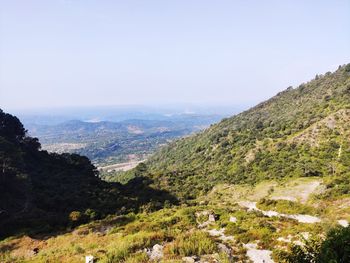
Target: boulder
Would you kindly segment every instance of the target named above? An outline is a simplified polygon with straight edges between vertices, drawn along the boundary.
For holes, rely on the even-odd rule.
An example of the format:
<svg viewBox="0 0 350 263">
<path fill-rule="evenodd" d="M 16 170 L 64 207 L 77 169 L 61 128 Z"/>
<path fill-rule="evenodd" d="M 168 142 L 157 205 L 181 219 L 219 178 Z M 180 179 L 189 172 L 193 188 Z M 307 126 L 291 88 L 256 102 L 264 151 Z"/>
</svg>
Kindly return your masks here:
<svg viewBox="0 0 350 263">
<path fill-rule="evenodd" d="M 164 247 L 162 245 L 156 244 L 151 248 L 153 249 L 149 252 L 149 256 L 151 260 L 158 260 L 163 258 L 163 249 Z"/>
</svg>

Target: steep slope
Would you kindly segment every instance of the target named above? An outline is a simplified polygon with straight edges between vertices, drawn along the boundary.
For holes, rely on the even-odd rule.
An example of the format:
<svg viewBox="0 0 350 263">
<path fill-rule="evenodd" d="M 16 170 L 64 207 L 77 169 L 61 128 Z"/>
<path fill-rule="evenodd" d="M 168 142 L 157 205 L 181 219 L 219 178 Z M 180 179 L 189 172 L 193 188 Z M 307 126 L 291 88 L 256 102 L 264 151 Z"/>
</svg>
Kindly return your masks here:
<svg viewBox="0 0 350 263">
<path fill-rule="evenodd" d="M 322 176 L 330 174 L 338 175 L 349 173 L 350 161 L 349 121 L 350 113 L 350 64 L 338 68 L 334 73 L 328 72 L 324 75 L 316 76 L 313 80 L 294 89 L 291 87 L 268 100 L 245 112 L 224 120 L 201 133 L 191 137 L 178 140 L 156 153 L 146 164 L 145 174 L 154 178 L 160 187 L 170 190 L 183 198 L 190 198 L 206 192 L 219 182 L 238 183 L 246 182 L 253 183 L 266 179 L 291 177 L 312 176 Z"/>
</svg>

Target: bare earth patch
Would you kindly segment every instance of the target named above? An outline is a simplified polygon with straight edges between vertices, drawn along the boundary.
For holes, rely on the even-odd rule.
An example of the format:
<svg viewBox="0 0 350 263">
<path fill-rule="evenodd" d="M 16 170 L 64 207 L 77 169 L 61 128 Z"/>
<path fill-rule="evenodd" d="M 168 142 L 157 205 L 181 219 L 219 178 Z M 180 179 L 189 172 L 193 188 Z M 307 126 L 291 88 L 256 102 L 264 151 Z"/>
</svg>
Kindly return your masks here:
<svg viewBox="0 0 350 263">
<path fill-rule="evenodd" d="M 321 222 L 321 219 L 317 217 L 309 215 L 305 215 L 297 214 L 294 215 L 282 214 L 275 211 L 265 211 L 260 209 L 256 207 L 256 202 L 242 201 L 238 203 L 241 207 L 244 207 L 248 209 L 248 211 L 258 211 L 262 213 L 264 215 L 268 217 L 272 217 L 276 216 L 279 217 L 283 217 L 292 219 L 296 220 L 301 223 L 317 223 Z"/>
<path fill-rule="evenodd" d="M 250 260 L 254 263 L 274 263 L 274 262 L 271 257 L 272 251 L 268 250 L 265 250 L 257 249 L 257 245 L 253 243 L 249 243 L 243 246 L 247 249 L 247 255 Z"/>
</svg>

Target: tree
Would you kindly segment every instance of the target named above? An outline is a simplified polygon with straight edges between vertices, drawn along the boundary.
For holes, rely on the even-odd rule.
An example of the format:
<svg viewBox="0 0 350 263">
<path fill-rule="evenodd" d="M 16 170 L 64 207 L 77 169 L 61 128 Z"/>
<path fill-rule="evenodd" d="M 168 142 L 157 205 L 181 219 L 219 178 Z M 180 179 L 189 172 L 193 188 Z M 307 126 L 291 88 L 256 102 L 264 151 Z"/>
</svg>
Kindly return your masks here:
<svg viewBox="0 0 350 263">
<path fill-rule="evenodd" d="M 309 240 L 305 240 L 305 246 L 293 245 L 289 252 L 281 251 L 277 252 L 277 257 L 280 262 L 295 263 L 345 263 L 350 262 L 350 226 L 345 228 L 343 227 L 337 227 L 329 231 L 324 241 L 318 238 L 313 238 Z"/>
<path fill-rule="evenodd" d="M 22 124 L 17 117 L 13 116 L 9 114 L 5 113 L 0 109 L 0 136 L 1 136 L 9 140 L 14 141 L 20 142 L 25 136 L 25 132 L 26 132 Z"/>
</svg>

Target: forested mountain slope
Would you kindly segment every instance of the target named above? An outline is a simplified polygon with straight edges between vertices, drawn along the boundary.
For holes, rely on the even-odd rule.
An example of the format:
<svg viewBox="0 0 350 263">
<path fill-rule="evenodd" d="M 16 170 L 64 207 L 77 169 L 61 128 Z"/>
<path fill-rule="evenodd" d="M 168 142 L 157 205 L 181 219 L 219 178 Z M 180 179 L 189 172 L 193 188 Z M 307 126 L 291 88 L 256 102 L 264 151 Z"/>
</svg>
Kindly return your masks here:
<svg viewBox="0 0 350 263">
<path fill-rule="evenodd" d="M 43 232 L 50 231 L 56 231 L 67 226 L 73 226 L 94 219 L 98 219 L 110 214 L 139 210 L 141 206 L 146 205 L 150 207 L 161 206 L 164 199 L 173 200 L 167 193 L 150 188 L 148 179 L 138 178 L 123 186 L 116 183 L 108 183 L 101 180 L 95 168 L 88 158 L 75 154 L 52 154 L 40 150 L 40 144 L 36 138 L 29 137 L 20 121 L 15 117 L 0 110 L 0 236 L 14 233 L 28 229 L 32 232 L 39 230 Z"/>
<path fill-rule="evenodd" d="M 201 133 L 190 137 L 178 140 L 165 147 L 157 153 L 142 167 L 143 173 L 154 178 L 158 185 L 164 189 L 169 189 L 184 198 L 190 198 L 206 192 L 219 182 L 236 183 L 254 183 L 265 179 L 308 176 L 342 175 L 349 174 L 350 160 L 350 64 L 339 67 L 334 73 L 328 72 L 324 75 L 318 75 L 312 80 L 295 88 L 291 87 L 249 110 L 230 118 L 225 119 Z"/>
</svg>

